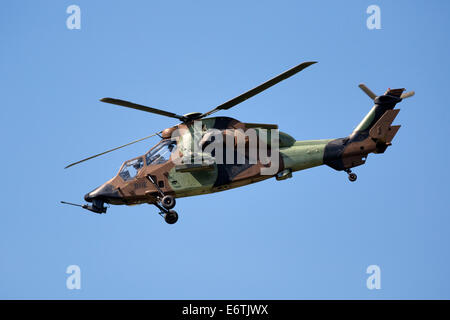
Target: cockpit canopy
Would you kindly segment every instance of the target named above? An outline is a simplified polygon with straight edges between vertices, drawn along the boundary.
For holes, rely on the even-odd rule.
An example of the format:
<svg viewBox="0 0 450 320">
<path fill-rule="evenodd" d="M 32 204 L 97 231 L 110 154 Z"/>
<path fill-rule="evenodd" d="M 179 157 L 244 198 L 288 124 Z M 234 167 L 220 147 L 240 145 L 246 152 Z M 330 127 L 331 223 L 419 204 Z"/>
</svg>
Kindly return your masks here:
<svg viewBox="0 0 450 320">
<path fill-rule="evenodd" d="M 166 162 L 170 159 L 171 154 L 174 150 L 176 146 L 176 142 L 168 139 L 163 139 L 155 146 L 142 157 L 142 156 L 126 161 L 124 163 L 119 171 L 119 175 L 124 181 L 128 181 L 136 177 L 139 172 L 144 166 L 144 159 L 145 157 L 145 165 L 149 166 L 152 165 L 162 164 Z"/>
<path fill-rule="evenodd" d="M 136 177 L 137 174 L 143 166 L 144 164 L 142 156 L 134 159 L 126 161 L 123 165 L 119 173 L 119 175 L 123 180 L 127 181 L 132 179 Z"/>
<path fill-rule="evenodd" d="M 147 166 L 149 165 L 160 164 L 164 163 L 170 159 L 171 154 L 175 148 L 176 146 L 176 142 L 168 139 L 166 140 L 166 139 L 161 141 L 154 147 L 148 152 L 146 153 L 145 157 Z"/>
</svg>

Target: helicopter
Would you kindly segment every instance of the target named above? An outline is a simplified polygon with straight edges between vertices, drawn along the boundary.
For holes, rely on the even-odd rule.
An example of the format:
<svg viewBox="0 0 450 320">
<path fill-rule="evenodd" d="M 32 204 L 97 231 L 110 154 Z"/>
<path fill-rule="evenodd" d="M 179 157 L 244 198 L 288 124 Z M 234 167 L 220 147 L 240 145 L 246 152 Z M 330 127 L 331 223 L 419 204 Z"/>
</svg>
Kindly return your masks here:
<svg viewBox="0 0 450 320">
<path fill-rule="evenodd" d="M 405 89 L 389 89 L 382 95 L 378 96 L 362 83 L 359 88 L 373 100 L 374 105 L 349 136 L 341 138 L 297 141 L 289 134 L 279 131 L 277 124 L 248 123 L 224 116 L 210 117 L 216 112 L 229 109 L 239 104 L 316 63 L 316 60 L 302 63 L 242 94 L 204 113 L 194 112 L 183 115 L 114 98 L 102 98 L 102 102 L 177 119 L 179 123 L 156 133 L 70 164 L 65 169 L 86 161 L 158 135 L 162 139 L 147 152 L 124 162 L 115 176 L 84 196 L 86 203 L 82 205 L 64 201 L 60 203 L 77 206 L 95 213 L 104 214 L 107 210 L 104 204 L 123 205 L 152 204 L 158 208 L 160 214 L 169 225 L 178 222 L 178 214 L 174 209 L 178 198 L 193 196 L 223 191 L 262 181 L 274 177 L 279 181 L 291 178 L 294 172 L 322 165 L 326 165 L 338 171 L 346 172 L 351 183 L 357 180 L 357 175 L 350 169 L 364 164 L 369 154 L 382 154 L 389 147 L 400 126 L 392 124 L 399 111 L 395 106 L 404 99 L 415 95 L 414 91 L 404 93 Z M 231 162 L 222 161 L 225 157 L 224 153 L 219 154 L 217 146 L 223 143 L 220 138 L 221 134 L 227 142 L 231 140 Z M 256 140 L 252 150 L 261 151 L 264 147 L 271 146 L 269 162 L 257 153 L 251 162 L 250 140 Z M 277 166 L 270 173 L 262 172 L 276 162 Z M 191 146 L 198 146 L 197 152 L 189 152 Z M 238 152 L 244 161 L 236 162 Z M 252 130 L 254 134 L 252 139 L 246 133 Z M 239 149 L 237 140 L 242 142 L 243 148 Z M 215 148 L 207 150 L 215 140 Z M 209 139 L 211 131 L 217 135 Z M 184 161 L 195 158 L 200 161 Z M 197 134 L 201 142 L 194 138 Z"/>
</svg>

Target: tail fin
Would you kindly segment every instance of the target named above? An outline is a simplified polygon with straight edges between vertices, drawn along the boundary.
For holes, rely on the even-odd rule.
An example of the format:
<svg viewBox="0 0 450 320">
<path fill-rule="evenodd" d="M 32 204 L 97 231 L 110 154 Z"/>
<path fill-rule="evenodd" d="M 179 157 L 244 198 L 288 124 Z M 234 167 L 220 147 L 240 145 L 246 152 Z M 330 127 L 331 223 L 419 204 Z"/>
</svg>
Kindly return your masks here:
<svg viewBox="0 0 450 320">
<path fill-rule="evenodd" d="M 347 170 L 353 167 L 364 164 L 369 153 L 384 153 L 399 129 L 399 125 L 392 126 L 392 123 L 400 110 L 395 108 L 396 104 L 404 99 L 414 95 L 414 91 L 403 93 L 404 89 L 388 89 L 382 96 L 377 96 L 363 84 L 358 86 L 374 101 L 374 106 L 354 130 L 351 135 L 345 138 L 337 139 L 330 142 L 325 148 L 324 163 L 337 170 Z"/>
<path fill-rule="evenodd" d="M 363 84 L 360 84 L 359 87 L 373 100 L 375 104 L 370 111 L 354 130 L 352 134 L 365 132 L 370 130 L 380 119 L 387 111 L 394 109 L 394 108 L 398 102 L 402 101 L 402 99 L 414 95 L 414 91 L 403 94 L 404 88 L 398 89 L 388 89 L 383 95 L 379 96 L 375 96 L 375 94 Z"/>
</svg>

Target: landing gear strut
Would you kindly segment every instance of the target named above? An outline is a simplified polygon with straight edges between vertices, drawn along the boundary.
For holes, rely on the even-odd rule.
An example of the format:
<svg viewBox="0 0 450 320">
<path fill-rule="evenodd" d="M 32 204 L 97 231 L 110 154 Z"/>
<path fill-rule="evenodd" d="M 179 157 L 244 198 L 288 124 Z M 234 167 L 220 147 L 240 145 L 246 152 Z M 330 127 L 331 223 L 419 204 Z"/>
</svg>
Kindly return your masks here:
<svg viewBox="0 0 450 320">
<path fill-rule="evenodd" d="M 345 171 L 348 175 L 348 179 L 352 182 L 355 182 L 357 179 L 357 175 L 354 173 L 349 169 L 345 169 Z"/>
<path fill-rule="evenodd" d="M 175 206 L 176 202 L 175 198 L 171 195 L 165 195 L 153 177 L 149 175 L 148 178 L 155 186 L 160 196 L 157 198 L 157 202 L 153 204 L 160 210 L 159 214 L 161 215 L 168 224 L 172 224 L 176 223 L 178 219 L 178 215 L 176 211 L 172 210 Z"/>
</svg>

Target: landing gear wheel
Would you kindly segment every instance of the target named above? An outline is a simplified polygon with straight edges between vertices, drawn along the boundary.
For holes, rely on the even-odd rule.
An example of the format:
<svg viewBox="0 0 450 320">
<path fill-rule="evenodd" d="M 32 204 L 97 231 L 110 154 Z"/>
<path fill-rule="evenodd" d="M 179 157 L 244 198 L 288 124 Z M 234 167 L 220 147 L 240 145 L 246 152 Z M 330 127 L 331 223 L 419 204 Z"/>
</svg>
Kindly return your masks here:
<svg viewBox="0 0 450 320">
<path fill-rule="evenodd" d="M 348 175 L 348 179 L 352 182 L 356 181 L 357 179 L 357 175 L 355 173 L 351 173 Z"/>
<path fill-rule="evenodd" d="M 166 195 L 161 199 L 161 203 L 163 207 L 167 209 L 171 209 L 175 207 L 176 201 L 174 197 L 170 195 Z"/>
<path fill-rule="evenodd" d="M 167 224 L 172 224 L 176 223 L 178 219 L 178 215 L 176 211 L 172 210 L 170 210 L 165 214 L 164 218 Z"/>
</svg>

